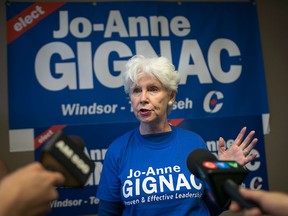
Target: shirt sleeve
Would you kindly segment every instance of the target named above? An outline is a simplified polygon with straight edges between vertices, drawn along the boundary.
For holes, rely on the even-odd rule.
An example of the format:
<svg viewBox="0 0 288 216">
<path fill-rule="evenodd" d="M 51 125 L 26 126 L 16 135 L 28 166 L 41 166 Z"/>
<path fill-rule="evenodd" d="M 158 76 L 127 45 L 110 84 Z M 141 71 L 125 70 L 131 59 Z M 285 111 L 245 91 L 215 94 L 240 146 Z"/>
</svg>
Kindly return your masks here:
<svg viewBox="0 0 288 216">
<path fill-rule="evenodd" d="M 119 170 L 119 154 L 112 148 L 113 149 L 108 149 L 106 154 L 105 157 L 103 167 L 101 174 L 100 181 L 97 190 L 97 195 L 96 195 L 100 200 L 104 200 L 110 202 L 117 202 L 121 201 L 121 194 L 120 192 L 121 184 L 120 180 L 118 176 Z"/>
<path fill-rule="evenodd" d="M 102 200 L 100 200 L 98 208 L 98 216 L 118 216 L 122 215 L 122 214 L 124 207 L 123 203 L 121 202 L 109 202 Z"/>
</svg>

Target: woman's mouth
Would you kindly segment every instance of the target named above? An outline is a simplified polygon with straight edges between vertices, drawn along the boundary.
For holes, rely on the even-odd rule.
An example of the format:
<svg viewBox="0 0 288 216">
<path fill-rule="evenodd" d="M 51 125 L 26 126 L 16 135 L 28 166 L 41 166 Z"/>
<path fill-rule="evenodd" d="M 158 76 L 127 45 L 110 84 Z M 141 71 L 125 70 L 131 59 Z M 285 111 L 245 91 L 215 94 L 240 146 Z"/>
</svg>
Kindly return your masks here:
<svg viewBox="0 0 288 216">
<path fill-rule="evenodd" d="M 140 108 L 139 113 L 144 116 L 150 115 L 150 114 L 152 111 L 148 109 L 141 109 Z"/>
</svg>

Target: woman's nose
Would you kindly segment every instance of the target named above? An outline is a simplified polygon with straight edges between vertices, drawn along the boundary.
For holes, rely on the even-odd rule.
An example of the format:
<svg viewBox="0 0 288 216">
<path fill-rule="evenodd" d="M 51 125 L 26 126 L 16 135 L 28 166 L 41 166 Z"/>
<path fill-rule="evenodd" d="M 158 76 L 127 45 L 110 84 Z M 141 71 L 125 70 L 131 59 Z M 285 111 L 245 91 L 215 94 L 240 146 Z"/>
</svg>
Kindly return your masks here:
<svg viewBox="0 0 288 216">
<path fill-rule="evenodd" d="M 142 103 L 146 103 L 148 101 L 147 92 L 143 91 L 142 92 L 140 98 L 140 102 Z"/>
</svg>

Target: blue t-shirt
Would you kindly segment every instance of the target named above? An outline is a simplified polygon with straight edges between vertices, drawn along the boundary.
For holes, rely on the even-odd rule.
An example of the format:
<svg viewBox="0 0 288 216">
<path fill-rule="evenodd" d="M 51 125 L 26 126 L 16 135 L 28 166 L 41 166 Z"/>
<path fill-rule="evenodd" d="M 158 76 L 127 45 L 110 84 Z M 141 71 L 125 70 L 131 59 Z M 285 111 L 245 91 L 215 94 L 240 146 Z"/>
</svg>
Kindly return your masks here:
<svg viewBox="0 0 288 216">
<path fill-rule="evenodd" d="M 145 139 L 140 133 L 138 128 L 128 132 L 117 139 L 110 145 L 106 154 L 97 194 L 98 199 L 110 202 L 117 202 L 122 201 L 125 207 L 122 215 L 209 215 L 209 211 L 202 198 L 205 189 L 203 182 L 190 173 L 186 165 L 186 160 L 190 152 L 198 148 L 208 148 L 201 137 L 193 132 L 176 127 L 172 127 L 172 132 L 170 136 L 161 141 L 153 141 Z"/>
</svg>

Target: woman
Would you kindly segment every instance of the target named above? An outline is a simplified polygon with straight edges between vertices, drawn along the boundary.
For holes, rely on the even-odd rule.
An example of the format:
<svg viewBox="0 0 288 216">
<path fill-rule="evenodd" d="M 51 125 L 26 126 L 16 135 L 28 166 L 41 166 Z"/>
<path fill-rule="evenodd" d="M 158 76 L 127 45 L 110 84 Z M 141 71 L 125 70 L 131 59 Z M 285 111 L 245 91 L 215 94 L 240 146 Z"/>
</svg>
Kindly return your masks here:
<svg viewBox="0 0 288 216">
<path fill-rule="evenodd" d="M 126 133 L 117 139 L 110 145 L 106 155 L 97 194 L 100 201 L 98 215 L 105 215 L 208 215 L 221 212 L 221 208 L 217 210 L 208 197 L 203 182 L 190 173 L 186 166 L 186 159 L 189 153 L 195 149 L 200 148 L 208 149 L 206 144 L 200 136 L 190 131 L 171 126 L 168 121 L 168 115 L 175 100 L 179 80 L 179 76 L 171 62 L 164 57 L 152 58 L 146 58 L 142 56 L 134 56 L 126 63 L 127 70 L 124 76 L 124 82 L 125 92 L 129 94 L 134 113 L 140 123 L 139 127 Z M 256 144 L 257 139 L 252 139 L 254 131 L 250 132 L 242 143 L 246 128 L 243 128 L 236 139 L 234 144 L 227 150 L 225 150 L 223 137 L 219 141 L 219 160 L 237 160 L 242 166 L 254 159 L 256 155 L 247 156 Z M 246 151 L 245 156 L 242 149 Z"/>
</svg>

